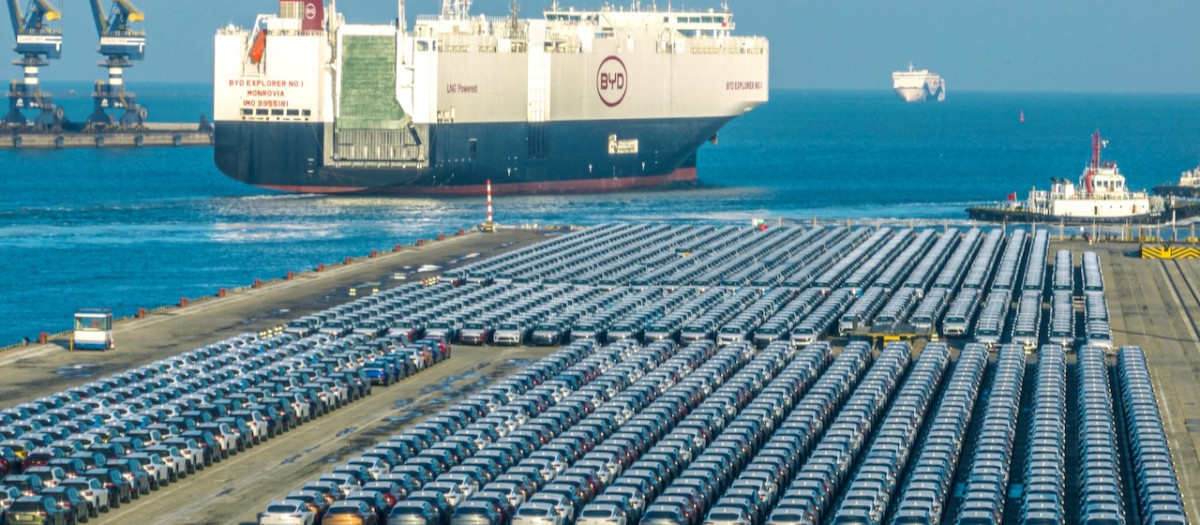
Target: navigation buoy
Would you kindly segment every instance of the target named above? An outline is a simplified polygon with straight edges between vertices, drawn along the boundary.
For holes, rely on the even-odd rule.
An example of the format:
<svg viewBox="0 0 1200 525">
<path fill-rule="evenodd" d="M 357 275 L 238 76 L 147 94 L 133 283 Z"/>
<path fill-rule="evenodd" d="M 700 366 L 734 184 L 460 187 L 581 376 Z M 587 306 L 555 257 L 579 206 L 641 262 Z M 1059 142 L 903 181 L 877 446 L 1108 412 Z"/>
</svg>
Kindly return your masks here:
<svg viewBox="0 0 1200 525">
<path fill-rule="evenodd" d="M 1025 121 L 1024 113 L 1022 109 L 1020 112 L 1019 121 L 1022 123 L 1026 122 Z"/>
</svg>

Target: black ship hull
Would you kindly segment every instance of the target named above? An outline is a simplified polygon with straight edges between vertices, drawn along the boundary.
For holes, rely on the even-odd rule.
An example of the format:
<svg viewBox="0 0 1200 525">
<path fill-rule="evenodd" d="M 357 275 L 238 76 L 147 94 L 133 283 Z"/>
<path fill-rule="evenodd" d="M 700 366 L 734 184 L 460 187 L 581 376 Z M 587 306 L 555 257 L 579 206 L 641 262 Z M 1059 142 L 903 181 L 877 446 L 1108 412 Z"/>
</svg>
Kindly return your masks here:
<svg viewBox="0 0 1200 525">
<path fill-rule="evenodd" d="M 569 193 L 624 190 L 675 184 L 688 184 L 696 181 L 696 151 L 733 117 L 712 118 L 524 123 L 437 124 L 428 126 L 424 147 L 427 157 L 419 162 L 395 163 L 325 163 L 326 132 L 333 127 L 320 123 L 217 121 L 214 137 L 214 161 L 221 171 L 233 179 L 272 190 L 309 193 L 410 194 L 450 195 L 482 193 L 489 179 L 495 193 Z"/>
<path fill-rule="evenodd" d="M 1160 185 L 1154 187 L 1153 191 L 1156 195 L 1165 196 L 1170 196 L 1188 198 L 1200 198 L 1200 187 L 1173 185 Z"/>
<path fill-rule="evenodd" d="M 1184 219 L 1200 216 L 1200 203 L 1187 203 L 1172 207 L 1160 213 L 1148 214 L 1126 217 L 1067 217 L 1035 212 L 1019 209 L 991 207 L 971 207 L 966 210 L 970 220 L 997 223 L 1029 223 L 1079 225 L 1108 224 L 1117 225 L 1146 225 L 1165 224 Z"/>
</svg>

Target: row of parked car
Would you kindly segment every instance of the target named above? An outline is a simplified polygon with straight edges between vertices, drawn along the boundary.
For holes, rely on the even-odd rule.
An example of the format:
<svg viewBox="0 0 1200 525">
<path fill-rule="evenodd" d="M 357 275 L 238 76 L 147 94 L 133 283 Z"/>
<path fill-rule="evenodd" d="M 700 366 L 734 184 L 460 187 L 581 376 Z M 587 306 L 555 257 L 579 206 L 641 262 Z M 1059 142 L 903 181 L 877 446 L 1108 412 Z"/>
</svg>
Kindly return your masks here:
<svg viewBox="0 0 1200 525">
<path fill-rule="evenodd" d="M 1085 344 L 1102 347 L 1107 351 L 1114 349 L 1108 304 L 1103 292 L 1097 291 L 1085 291 L 1084 296 L 1085 321 L 1084 334 Z"/>
<path fill-rule="evenodd" d="M 993 275 L 991 283 L 991 290 L 1006 290 L 1013 293 L 1020 288 L 1020 271 L 1025 260 L 1026 249 L 1029 242 L 1028 233 L 1022 229 L 1017 229 L 1010 234 L 997 264 L 992 268 Z"/>
<path fill-rule="evenodd" d="M 787 511 L 800 519 L 792 518 L 790 523 L 822 523 L 827 519 L 839 496 L 854 474 L 857 459 L 868 444 L 874 430 L 890 401 L 894 398 L 911 361 L 911 350 L 907 343 L 891 343 L 885 348 L 827 430 L 793 479 L 788 491 L 768 521 L 774 523 L 783 520 L 782 512 Z"/>
<path fill-rule="evenodd" d="M 971 229 L 964 235 L 956 228 L 948 228 L 925 253 L 912 270 L 904 272 L 909 276 L 903 280 L 903 287 L 918 290 L 929 290 L 936 282 L 944 270 L 954 270 L 948 267 L 951 262 L 952 253 L 957 252 L 957 247 L 963 243 L 972 243 L 978 238 L 979 230 L 975 228 Z M 958 263 L 962 267 L 962 259 Z"/>
<path fill-rule="evenodd" d="M 340 338 L 324 333 L 302 338 L 290 333 L 264 338 L 251 334 L 236 337 L 0 411 L 0 523 L 79 523 L 166 486 L 296 426 L 371 393 L 372 383 L 388 385 L 449 356 L 449 348 L 443 341 L 425 340 L 410 343 L 404 336 L 372 338 L 359 333 Z"/>
<path fill-rule="evenodd" d="M 1084 346 L 1078 354 L 1078 367 L 1076 413 L 1077 446 L 1080 458 L 1076 475 L 1079 481 L 1079 506 L 1083 523 L 1104 523 L 1127 524 L 1120 473 L 1121 467 L 1120 463 L 1112 398 L 1103 350 L 1093 346 Z"/>
<path fill-rule="evenodd" d="M 1067 517 L 1066 496 L 1066 469 L 1065 438 L 1067 431 L 1067 393 L 1065 349 L 1057 345 L 1045 345 L 1039 350 L 1037 372 L 1033 395 L 1033 411 L 1028 432 L 1028 448 L 1024 471 L 1025 488 L 1020 515 L 1021 522 L 1030 525 L 1056 525 L 1065 522 Z"/>
<path fill-rule="evenodd" d="M 922 230 L 918 232 L 902 231 L 893 240 L 899 240 L 897 246 L 889 251 L 880 251 L 847 281 L 847 286 L 852 282 L 873 282 L 875 286 L 880 286 L 890 290 L 896 290 L 907 284 L 909 277 L 913 278 L 914 288 L 919 286 L 921 280 L 931 277 L 934 269 L 930 264 L 926 264 L 927 259 L 931 263 L 941 254 L 937 252 L 947 249 L 952 243 L 958 242 L 958 229 L 950 229 L 940 236 L 933 230 Z M 876 258 L 881 258 L 880 265 L 860 276 Z"/>
<path fill-rule="evenodd" d="M 833 228 L 828 235 L 798 254 L 786 264 L 782 264 L 762 278 L 755 281 L 796 288 L 806 288 L 810 286 L 831 267 L 840 261 L 844 254 L 852 253 L 855 248 L 870 237 L 870 231 L 866 228 L 845 229 L 841 228 Z"/>
<path fill-rule="evenodd" d="M 827 244 L 837 237 L 833 230 L 814 229 L 800 230 L 775 242 L 779 247 L 766 245 L 758 252 L 737 272 L 723 276 L 723 284 L 731 286 L 745 286 L 768 287 L 780 285 L 783 275 L 790 269 L 795 269 L 811 259 L 809 254 L 819 254 Z"/>
<path fill-rule="evenodd" d="M 699 524 L 706 508 L 731 481 L 730 470 L 745 464 L 750 458 L 749 447 L 756 442 L 754 436 L 769 433 L 777 415 L 769 400 L 784 392 L 782 386 L 815 375 L 824 358 L 817 352 L 795 358 L 787 345 L 774 345 L 762 351 L 725 381 L 706 370 L 698 370 L 690 384 L 681 384 L 679 393 L 694 398 L 690 410 L 667 412 L 656 410 L 667 398 L 661 397 L 635 417 L 633 421 L 658 421 L 659 429 L 647 436 L 647 442 L 633 462 L 623 467 L 615 481 L 603 485 L 599 496 L 585 502 L 578 522 L 599 525 L 630 525 L 637 523 Z M 748 358 L 756 352 L 747 343 L 740 343 L 724 347 Z M 558 523 L 572 523 L 569 518 Z"/>
<path fill-rule="evenodd" d="M 938 525 L 945 515 L 959 462 L 962 455 L 970 422 L 988 363 L 988 352 L 984 346 L 972 343 L 967 345 L 961 352 L 937 410 L 932 420 L 908 479 L 897 500 L 894 525 Z"/>
<path fill-rule="evenodd" d="M 788 426 L 788 417 L 799 401 L 810 390 L 833 359 L 832 348 L 825 344 L 817 344 L 804 349 L 762 389 L 761 394 L 739 412 L 719 421 L 722 426 L 693 463 L 686 466 L 662 494 L 678 494 L 680 490 L 700 484 L 707 478 L 716 490 L 703 492 L 698 499 L 699 516 L 693 523 L 706 515 L 705 521 L 736 521 L 754 514 L 765 514 L 767 502 L 781 492 L 787 480 L 787 474 L 794 466 L 800 453 L 787 440 L 796 437 L 796 428 Z M 653 505 L 666 513 L 668 523 L 680 523 L 669 519 L 673 501 L 659 497 Z M 789 347 L 784 343 L 778 343 L 767 348 L 787 352 Z M 707 403 L 719 405 L 722 401 L 719 395 Z"/>
<path fill-rule="evenodd" d="M 967 478 L 967 482 L 955 523 L 959 525 L 1000 525 L 1002 521 L 1013 460 L 1025 367 L 1025 352 L 1021 346 L 1009 344 L 1001 346 L 985 405 L 978 437 L 972 445 L 972 456 Z"/>
<path fill-rule="evenodd" d="M 447 274 L 447 282 L 518 284 L 529 283 L 557 286 L 570 282 L 586 288 L 595 279 L 567 280 L 558 278 L 577 265 L 597 271 L 596 267 L 622 266 L 612 262 L 597 263 L 592 255 L 597 246 L 616 251 L 615 257 L 643 270 L 642 278 L 626 281 L 607 279 L 599 287 L 617 291 L 627 284 L 640 291 L 655 289 L 673 293 L 679 288 L 703 283 L 702 290 L 726 284 L 733 290 L 787 267 L 793 273 L 776 275 L 754 289 L 782 283 L 786 288 L 827 294 L 846 287 L 854 296 L 867 289 L 865 300 L 882 295 L 884 302 L 841 323 L 843 333 L 875 322 L 882 329 L 917 322 L 925 329 L 934 330 L 948 307 L 952 311 L 942 331 L 948 335 L 968 335 L 979 305 L 988 305 L 976 331 L 977 341 L 996 346 L 1015 336 L 1032 349 L 1042 340 L 1035 309 L 1020 314 L 1012 335 L 1006 330 L 1009 312 L 1002 293 L 1008 292 L 1010 301 L 1023 291 L 1042 292 L 1049 238 L 1043 230 L 1034 235 L 1017 229 L 1006 243 L 1002 232 L 971 229 L 963 235 L 955 228 L 937 236 L 933 230 L 814 228 L 789 227 L 762 232 L 735 228 L 629 225 L 605 225 L 499 258 L 477 262 Z M 471 343 L 530 344 L 536 331 L 542 332 L 541 344 L 553 344 L 554 339 L 573 339 L 573 325 L 582 320 L 581 337 L 607 342 L 607 329 L 619 324 L 622 333 L 646 332 L 658 318 L 653 315 L 629 322 L 628 313 L 602 309 L 581 312 L 567 307 L 554 310 L 519 305 L 509 308 L 496 303 L 457 310 L 446 305 L 434 309 L 435 320 L 424 323 L 427 329 L 444 330 L 448 339 Z M 794 338 L 799 346 L 823 336 L 845 312 L 840 310 L 860 301 L 834 301 L 817 316 L 792 322 L 791 328 L 803 328 Z M 664 253 L 664 243 L 685 257 L 655 259 L 662 266 L 644 265 L 644 250 Z M 705 279 L 714 272 L 734 272 L 724 280 Z M 781 326 L 767 325 L 765 344 Z M 990 281 L 992 290 L 985 302 L 979 295 Z M 721 325 L 711 330 L 747 331 Z M 883 286 L 883 291 L 870 292 L 871 286 Z M 504 330 L 505 336 L 497 340 L 494 333 Z M 757 337 L 757 328 L 747 332 Z"/>
<path fill-rule="evenodd" d="M 284 506 L 302 503 L 310 510 L 302 516 L 328 523 L 449 523 L 451 510 L 489 481 L 514 483 L 497 486 L 511 491 L 502 499 L 509 508 L 533 493 L 533 482 L 562 465 L 542 456 L 530 457 L 540 448 L 561 437 L 555 449 L 587 436 L 585 432 L 559 436 L 594 409 L 593 400 L 605 399 L 625 388 L 633 379 L 652 375 L 660 380 L 706 358 L 705 348 L 694 348 L 678 354 L 675 344 L 661 343 L 643 348 L 627 343 L 610 345 L 596 352 L 593 342 L 580 342 L 564 347 L 524 370 L 441 412 L 424 422 L 373 447 L 372 451 L 391 454 L 385 471 L 365 472 L 346 464 L 286 495 L 287 499 L 271 503 Z M 366 486 L 371 483 L 391 483 L 400 496 L 386 505 L 370 504 L 374 490 Z M 303 523 L 299 520 L 288 521 L 289 513 L 266 512 L 260 516 L 261 523 Z M 514 477 L 504 477 L 511 469 Z"/>
<path fill-rule="evenodd" d="M 1126 346 L 1119 349 L 1117 370 L 1121 398 L 1133 479 L 1136 492 L 1134 497 L 1142 525 L 1184 525 L 1188 523 L 1176 474 L 1172 462 L 1144 351 L 1138 346 Z"/>
<path fill-rule="evenodd" d="M 834 515 L 834 523 L 859 523 L 871 525 L 881 525 L 886 514 L 892 507 L 892 500 L 901 482 L 910 457 L 944 373 L 950 362 L 950 350 L 943 344 L 929 344 L 922 352 L 888 411 L 884 420 L 846 489 L 846 494 Z"/>
<path fill-rule="evenodd" d="M 804 348 L 798 361 L 807 360 L 817 364 L 807 367 L 826 370 L 804 379 L 788 396 L 778 396 L 785 403 L 775 432 L 757 436 L 746 446 L 738 449 L 739 459 L 729 476 L 722 478 L 720 497 L 708 511 L 705 523 L 735 525 L 761 524 L 773 507 L 776 512 L 773 519 L 788 522 L 794 507 L 786 502 L 775 507 L 788 494 L 803 487 L 788 485 L 842 402 L 847 398 L 869 365 L 873 356 L 866 344 L 854 344 L 847 348 L 834 360 L 829 343 L 821 342 Z M 736 442 L 739 437 L 735 435 L 731 441 Z"/>
</svg>

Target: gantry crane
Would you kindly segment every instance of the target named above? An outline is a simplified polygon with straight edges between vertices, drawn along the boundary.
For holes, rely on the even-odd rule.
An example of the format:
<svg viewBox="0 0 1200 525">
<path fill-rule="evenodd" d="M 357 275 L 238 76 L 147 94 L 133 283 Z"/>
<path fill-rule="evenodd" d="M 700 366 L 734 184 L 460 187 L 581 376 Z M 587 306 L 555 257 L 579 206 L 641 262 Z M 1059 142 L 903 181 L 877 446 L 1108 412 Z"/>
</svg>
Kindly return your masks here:
<svg viewBox="0 0 1200 525">
<path fill-rule="evenodd" d="M 16 41 L 14 48 L 21 57 L 12 63 L 23 68 L 24 78 L 12 80 L 7 94 L 9 110 L 0 123 L 11 126 L 26 126 L 29 122 L 22 111 L 27 110 L 40 110 L 34 121 L 34 125 L 42 127 L 53 127 L 62 124 L 63 111 L 54 104 L 50 94 L 41 90 L 38 78 L 39 68 L 49 65 L 49 59 L 61 59 L 62 43 L 62 29 L 48 23 L 61 21 L 61 12 L 46 0 L 31 0 L 23 15 L 18 0 L 8 0 L 8 8 Z"/>
<path fill-rule="evenodd" d="M 138 104 L 134 93 L 125 91 L 123 70 L 133 66 L 133 61 L 144 59 L 145 33 L 131 28 L 132 24 L 144 21 L 144 14 L 128 0 L 114 0 L 110 12 L 106 15 L 100 0 L 90 0 L 96 29 L 101 41 L 98 52 L 105 57 L 98 65 L 107 69 L 108 79 L 96 81 L 93 97 L 95 109 L 88 119 L 88 125 L 94 127 L 106 127 L 118 125 L 122 127 L 141 127 L 147 116 L 147 110 Z M 116 121 L 108 115 L 107 110 L 125 110 Z"/>
</svg>

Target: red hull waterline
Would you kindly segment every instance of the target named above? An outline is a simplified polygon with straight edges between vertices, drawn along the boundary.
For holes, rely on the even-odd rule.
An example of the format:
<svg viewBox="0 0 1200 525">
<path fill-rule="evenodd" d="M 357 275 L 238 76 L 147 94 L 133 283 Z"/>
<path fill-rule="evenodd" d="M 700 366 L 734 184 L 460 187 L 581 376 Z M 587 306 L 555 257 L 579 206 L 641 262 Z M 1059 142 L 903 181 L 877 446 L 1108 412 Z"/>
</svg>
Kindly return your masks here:
<svg viewBox="0 0 1200 525">
<path fill-rule="evenodd" d="M 670 174 L 641 177 L 603 178 L 554 181 L 511 183 L 492 183 L 492 194 L 560 194 L 610 192 L 652 187 L 676 183 L 688 183 L 697 181 L 697 171 L 695 167 L 679 168 Z M 341 194 L 358 193 L 404 195 L 482 195 L 486 193 L 486 185 L 442 186 L 392 186 L 373 188 L 363 187 L 312 186 L 259 185 L 260 188 L 295 193 Z"/>
</svg>

